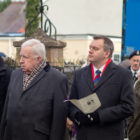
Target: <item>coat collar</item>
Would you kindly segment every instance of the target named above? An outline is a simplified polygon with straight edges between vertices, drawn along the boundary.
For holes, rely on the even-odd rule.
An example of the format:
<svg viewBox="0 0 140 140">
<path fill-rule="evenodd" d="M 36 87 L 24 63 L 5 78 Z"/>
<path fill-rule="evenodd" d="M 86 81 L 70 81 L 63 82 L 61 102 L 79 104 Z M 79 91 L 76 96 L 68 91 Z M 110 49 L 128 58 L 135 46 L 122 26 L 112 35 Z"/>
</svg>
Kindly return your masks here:
<svg viewBox="0 0 140 140">
<path fill-rule="evenodd" d="M 93 79 L 92 78 L 91 65 L 89 65 L 87 71 L 84 76 L 85 76 L 85 78 L 89 87 L 93 94 L 93 91 L 94 93 L 96 89 L 97 89 L 109 79 L 112 75 L 116 69 L 116 66 L 112 61 L 107 67 L 104 72 L 99 81 L 97 85 L 94 87 Z"/>
<path fill-rule="evenodd" d="M 33 86 L 38 82 L 45 76 L 46 72 L 48 72 L 50 70 L 51 66 L 49 65 L 49 63 L 46 63 L 46 65 L 43 70 L 32 80 L 31 83 L 28 85 L 28 87 L 23 91 L 23 94 L 24 94 L 24 92 L 25 92 L 30 89 Z M 22 80 L 21 81 L 22 81 L 22 84 L 21 84 L 22 85 L 22 89 L 23 89 L 23 76 L 22 76 Z M 23 75 L 23 74 L 22 74 Z"/>
</svg>

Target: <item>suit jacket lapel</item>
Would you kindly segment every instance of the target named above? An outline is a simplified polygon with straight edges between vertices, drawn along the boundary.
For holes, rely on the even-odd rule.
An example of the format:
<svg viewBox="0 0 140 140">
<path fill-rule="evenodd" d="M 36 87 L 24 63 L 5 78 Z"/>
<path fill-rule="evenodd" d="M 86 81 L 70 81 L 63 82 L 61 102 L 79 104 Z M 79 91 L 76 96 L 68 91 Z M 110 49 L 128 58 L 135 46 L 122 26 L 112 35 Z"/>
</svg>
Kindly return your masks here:
<svg viewBox="0 0 140 140">
<path fill-rule="evenodd" d="M 92 76 L 91 67 L 91 63 L 87 68 L 85 73 L 84 76 L 86 80 L 86 82 L 88 85 L 91 91 L 95 90 L 94 89 L 94 85 Z"/>
</svg>

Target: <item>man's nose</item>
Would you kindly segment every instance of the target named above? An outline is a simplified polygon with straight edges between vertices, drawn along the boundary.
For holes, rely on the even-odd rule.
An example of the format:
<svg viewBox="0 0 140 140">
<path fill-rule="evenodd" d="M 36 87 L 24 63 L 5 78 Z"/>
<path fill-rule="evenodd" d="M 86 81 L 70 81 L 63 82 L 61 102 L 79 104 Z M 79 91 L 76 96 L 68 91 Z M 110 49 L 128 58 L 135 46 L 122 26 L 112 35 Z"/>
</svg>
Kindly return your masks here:
<svg viewBox="0 0 140 140">
<path fill-rule="evenodd" d="M 24 61 L 22 57 L 20 59 L 20 63 L 23 63 Z"/>
<path fill-rule="evenodd" d="M 93 51 L 90 47 L 89 52 L 89 54 L 93 53 Z"/>
<path fill-rule="evenodd" d="M 134 64 L 137 65 L 140 63 L 138 61 L 134 61 Z"/>
</svg>

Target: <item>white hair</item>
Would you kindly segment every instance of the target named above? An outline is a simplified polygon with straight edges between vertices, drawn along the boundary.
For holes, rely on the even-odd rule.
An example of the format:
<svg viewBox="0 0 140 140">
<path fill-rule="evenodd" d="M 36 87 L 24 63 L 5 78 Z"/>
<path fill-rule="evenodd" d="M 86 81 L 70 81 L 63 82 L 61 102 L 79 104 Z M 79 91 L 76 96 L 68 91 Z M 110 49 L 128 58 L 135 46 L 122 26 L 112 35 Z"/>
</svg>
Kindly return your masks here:
<svg viewBox="0 0 140 140">
<path fill-rule="evenodd" d="M 26 41 L 21 45 L 21 49 L 22 48 L 30 46 L 31 47 L 33 52 L 35 55 L 36 56 L 41 56 L 43 60 L 46 60 L 46 52 L 45 45 L 43 43 L 42 44 L 40 40 L 34 39 L 30 39 Z"/>
</svg>

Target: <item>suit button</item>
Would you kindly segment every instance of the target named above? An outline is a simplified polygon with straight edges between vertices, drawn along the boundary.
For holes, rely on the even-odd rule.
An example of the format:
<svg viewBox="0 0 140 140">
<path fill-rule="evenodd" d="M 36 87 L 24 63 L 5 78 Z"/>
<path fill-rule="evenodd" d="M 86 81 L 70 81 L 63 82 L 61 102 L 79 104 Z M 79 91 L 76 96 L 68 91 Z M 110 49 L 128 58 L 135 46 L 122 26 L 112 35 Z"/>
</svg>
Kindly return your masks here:
<svg viewBox="0 0 140 140">
<path fill-rule="evenodd" d="M 90 120 L 93 121 L 93 118 L 91 116 Z"/>
<path fill-rule="evenodd" d="M 89 115 L 86 116 L 90 119 L 92 117 Z"/>
</svg>

